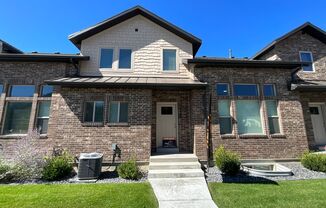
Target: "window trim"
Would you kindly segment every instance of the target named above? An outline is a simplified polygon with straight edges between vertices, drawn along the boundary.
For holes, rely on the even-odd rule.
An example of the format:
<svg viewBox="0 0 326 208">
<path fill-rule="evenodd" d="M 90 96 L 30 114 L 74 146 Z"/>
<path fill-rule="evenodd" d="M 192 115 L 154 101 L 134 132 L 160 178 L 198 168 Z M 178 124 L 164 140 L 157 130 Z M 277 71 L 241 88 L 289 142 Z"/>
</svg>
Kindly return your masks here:
<svg viewBox="0 0 326 208">
<path fill-rule="evenodd" d="M 314 63 L 313 55 L 311 51 L 299 51 L 300 62 L 301 61 L 302 62 L 301 54 L 304 53 L 309 53 L 311 58 L 312 70 L 313 71 L 304 71 L 304 69 L 302 66 L 302 72 L 307 73 L 311 73 L 315 72 L 315 68 Z"/>
<path fill-rule="evenodd" d="M 116 67 L 117 71 L 122 72 L 129 72 L 133 71 L 134 67 L 134 50 L 131 48 L 124 47 L 116 49 L 118 50 L 117 61 L 117 65 Z M 131 50 L 131 57 L 130 57 L 131 59 L 130 68 L 121 68 L 119 67 L 120 61 L 120 50 Z"/>
<path fill-rule="evenodd" d="M 162 73 L 173 74 L 179 73 L 180 67 L 178 63 L 179 63 L 179 49 L 176 47 L 164 47 L 162 48 L 161 49 L 161 69 Z M 163 53 L 164 55 L 164 50 L 175 50 L 176 52 L 176 70 L 172 71 L 173 70 L 164 70 L 164 59 L 163 61 L 164 56 Z"/>
<path fill-rule="evenodd" d="M 222 82 L 224 83 L 218 82 L 215 84 L 215 87 L 216 95 L 220 97 L 231 96 L 231 92 L 230 85 L 231 84 L 227 83 Z M 222 85 L 220 84 L 226 84 L 227 86 L 227 91 L 228 89 L 227 94 L 228 95 L 218 95 L 218 85 Z"/>
<path fill-rule="evenodd" d="M 233 83 L 232 95 L 235 97 L 250 97 L 257 98 L 259 100 L 260 95 L 261 95 L 259 87 L 259 84 L 251 83 Z M 237 85 L 255 85 L 257 90 L 257 95 L 235 95 L 235 86 Z"/>
<path fill-rule="evenodd" d="M 84 100 L 84 104 L 83 119 L 83 123 L 100 123 L 100 124 L 104 123 L 105 119 L 105 101 L 101 100 L 86 100 L 85 102 Z M 97 122 L 95 122 L 95 115 L 96 107 L 95 103 L 97 102 L 103 102 L 103 121 Z M 86 113 L 86 103 L 93 103 L 92 117 L 92 121 L 87 121 L 85 120 L 86 118 L 85 119 Z"/>
<path fill-rule="evenodd" d="M 98 68 L 101 70 L 113 70 L 114 68 L 114 63 L 115 53 L 115 49 L 113 48 L 99 48 L 98 57 Z M 101 61 L 102 49 L 112 49 L 112 67 L 110 68 L 105 67 L 101 67 Z"/>
<path fill-rule="evenodd" d="M 118 125 L 129 124 L 129 103 L 128 101 L 112 100 L 113 101 L 109 101 L 108 109 L 107 122 L 110 125 Z M 120 122 L 120 107 L 121 103 L 126 103 L 128 104 L 127 121 L 128 122 Z M 117 118 L 117 122 L 111 122 L 110 119 L 111 111 L 110 113 L 111 107 L 111 103 L 118 103 L 118 109 Z"/>
</svg>

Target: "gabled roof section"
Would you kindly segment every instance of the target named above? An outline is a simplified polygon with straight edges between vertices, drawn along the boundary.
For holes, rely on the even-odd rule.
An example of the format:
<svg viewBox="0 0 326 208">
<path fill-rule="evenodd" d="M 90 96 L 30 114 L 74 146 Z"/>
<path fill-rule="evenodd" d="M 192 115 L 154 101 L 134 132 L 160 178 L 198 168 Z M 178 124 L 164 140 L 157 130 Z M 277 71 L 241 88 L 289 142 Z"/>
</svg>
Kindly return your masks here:
<svg viewBox="0 0 326 208">
<path fill-rule="evenodd" d="M 0 39 L 0 53 L 9 53 L 20 54 L 24 53 L 22 51 L 18 49 L 6 42 Z"/>
<path fill-rule="evenodd" d="M 251 58 L 254 59 L 258 59 L 273 49 L 277 43 L 278 44 L 280 41 L 284 40 L 298 32 L 301 31 L 308 34 L 326 44 L 326 33 L 325 31 L 309 22 L 306 22 L 306 23 L 280 37 L 275 40 L 257 53 Z"/>
<path fill-rule="evenodd" d="M 193 52 L 195 56 L 200 47 L 202 43 L 200 39 L 187 32 L 180 28 L 170 23 L 151 12 L 147 10 L 140 6 L 136 6 L 119 14 L 103 21 L 95 25 L 78 32 L 69 35 L 69 40 L 71 41 L 80 49 L 81 45 L 81 41 L 98 33 L 112 27 L 133 17 L 137 15 L 141 15 L 171 32 L 180 37 L 193 44 Z"/>
</svg>

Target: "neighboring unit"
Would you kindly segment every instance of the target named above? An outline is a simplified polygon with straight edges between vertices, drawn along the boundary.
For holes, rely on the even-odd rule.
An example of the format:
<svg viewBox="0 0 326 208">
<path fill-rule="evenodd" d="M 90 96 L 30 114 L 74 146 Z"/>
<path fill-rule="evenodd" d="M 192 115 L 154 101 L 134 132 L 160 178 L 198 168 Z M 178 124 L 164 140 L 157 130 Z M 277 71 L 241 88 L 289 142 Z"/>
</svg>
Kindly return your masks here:
<svg viewBox="0 0 326 208">
<path fill-rule="evenodd" d="M 135 156 L 139 162 L 148 162 L 151 154 L 193 153 L 204 163 L 218 145 L 222 145 L 237 152 L 245 159 L 285 159 L 298 158 L 304 151 L 326 145 L 325 123 L 326 119 L 325 105 L 326 101 L 326 33 L 309 22 L 278 39 L 258 53 L 251 59 L 237 59 L 194 57 L 201 45 L 201 40 L 141 7 L 137 6 L 91 27 L 73 34 L 68 37 L 80 50 L 80 54 L 58 54 L 24 53 L 0 39 L 0 103 L 1 151 L 5 157 L 10 158 L 15 144 L 19 139 L 33 129 L 38 129 L 42 135 L 37 148 L 46 148 L 61 147 L 76 155 L 83 152 L 103 152 L 105 162 L 112 162 L 117 149 L 121 151 L 121 158 L 115 158 L 115 162 L 124 161 Z"/>
</svg>

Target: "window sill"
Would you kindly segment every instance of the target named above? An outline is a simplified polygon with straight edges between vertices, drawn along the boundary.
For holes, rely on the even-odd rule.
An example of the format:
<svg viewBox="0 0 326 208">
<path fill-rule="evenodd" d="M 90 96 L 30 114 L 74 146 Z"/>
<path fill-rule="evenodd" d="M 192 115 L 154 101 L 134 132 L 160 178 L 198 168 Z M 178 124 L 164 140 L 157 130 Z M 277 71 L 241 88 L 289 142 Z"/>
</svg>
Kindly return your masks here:
<svg viewBox="0 0 326 208">
<path fill-rule="evenodd" d="M 0 139 L 21 139 L 23 137 L 27 136 L 27 134 L 7 134 L 5 135 L 0 135 Z"/>
<path fill-rule="evenodd" d="M 236 135 L 232 134 L 221 134 L 221 138 L 224 139 L 236 139 Z"/>
<path fill-rule="evenodd" d="M 110 127 L 129 127 L 130 126 L 129 123 L 108 123 L 106 124 Z"/>
<path fill-rule="evenodd" d="M 268 137 L 267 135 L 263 134 L 243 134 L 238 136 L 242 139 L 253 139 L 251 138 L 256 139 L 267 139 Z"/>
<path fill-rule="evenodd" d="M 287 137 L 285 135 L 281 134 L 271 134 L 270 137 L 273 138 L 285 139 Z"/>
<path fill-rule="evenodd" d="M 102 122 L 86 122 L 82 123 L 82 126 L 85 127 L 103 127 L 104 125 L 104 123 Z"/>
</svg>

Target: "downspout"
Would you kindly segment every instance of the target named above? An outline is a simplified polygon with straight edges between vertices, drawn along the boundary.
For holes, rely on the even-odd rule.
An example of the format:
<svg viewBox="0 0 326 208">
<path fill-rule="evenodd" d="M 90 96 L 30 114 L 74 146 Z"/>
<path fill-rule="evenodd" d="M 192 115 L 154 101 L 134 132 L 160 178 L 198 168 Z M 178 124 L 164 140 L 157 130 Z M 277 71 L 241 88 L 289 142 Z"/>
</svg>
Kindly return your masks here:
<svg viewBox="0 0 326 208">
<path fill-rule="evenodd" d="M 80 74 L 80 70 L 78 64 L 72 59 L 74 58 L 70 58 L 70 61 L 72 65 L 73 65 L 76 70 L 76 74 L 75 72 L 74 76 L 79 76 Z"/>
<path fill-rule="evenodd" d="M 211 95 L 209 86 L 208 84 L 205 88 L 204 101 L 204 107 L 205 113 L 204 111 L 205 119 L 205 138 L 206 142 L 207 158 L 207 168 L 208 168 L 210 163 L 211 157 Z"/>
<path fill-rule="evenodd" d="M 291 71 L 291 79 L 289 83 L 288 84 L 288 88 L 291 92 L 291 85 L 292 83 L 296 83 L 297 81 L 296 73 L 303 67 L 301 66 L 299 67 L 298 67 Z"/>
</svg>

